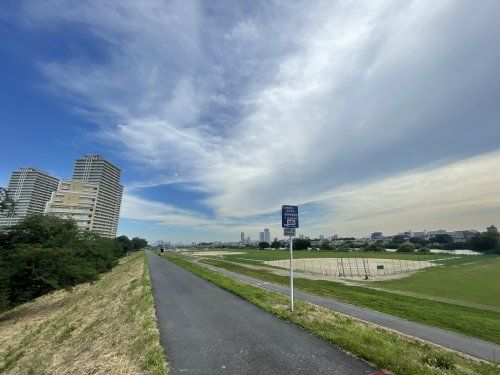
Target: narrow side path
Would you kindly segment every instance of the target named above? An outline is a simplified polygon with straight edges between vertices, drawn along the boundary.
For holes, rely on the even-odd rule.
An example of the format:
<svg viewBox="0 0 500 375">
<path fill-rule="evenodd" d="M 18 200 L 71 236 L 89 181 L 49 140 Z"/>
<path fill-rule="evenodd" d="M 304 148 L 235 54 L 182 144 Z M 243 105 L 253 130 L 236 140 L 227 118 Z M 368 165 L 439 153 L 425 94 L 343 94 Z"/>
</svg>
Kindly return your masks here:
<svg viewBox="0 0 500 375">
<path fill-rule="evenodd" d="M 500 360 L 500 345 L 423 324 L 409 321 L 402 318 L 349 304 L 310 294 L 294 289 L 294 296 L 299 299 L 369 322 L 445 347 L 483 360 L 496 361 Z M 263 288 L 284 294 L 289 295 L 289 287 L 267 282 L 248 276 L 229 271 L 221 268 L 197 262 L 197 264 L 212 270 Z"/>
<path fill-rule="evenodd" d="M 375 370 L 365 362 L 349 355 L 304 330 L 286 322 L 178 266 L 171 263 L 150 252 L 147 252 L 161 341 L 170 364 L 172 374 L 329 374 L 369 374 Z"/>
</svg>

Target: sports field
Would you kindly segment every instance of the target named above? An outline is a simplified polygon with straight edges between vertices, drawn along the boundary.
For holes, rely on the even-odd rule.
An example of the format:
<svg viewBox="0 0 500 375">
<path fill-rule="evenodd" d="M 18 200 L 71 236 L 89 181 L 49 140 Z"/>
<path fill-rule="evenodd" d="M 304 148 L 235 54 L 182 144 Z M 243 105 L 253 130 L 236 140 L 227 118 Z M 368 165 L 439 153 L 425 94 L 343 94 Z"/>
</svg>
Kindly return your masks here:
<svg viewBox="0 0 500 375">
<path fill-rule="evenodd" d="M 327 251 L 294 251 L 294 270 L 331 277 L 338 277 L 352 279 L 384 280 L 403 277 L 410 273 L 426 268 L 468 262 L 474 262 L 478 260 L 477 256 L 441 254 L 433 254 L 425 255 L 414 253 L 374 252 L 353 251 L 349 252 Z M 247 250 L 243 249 L 236 251 L 232 250 L 214 249 L 215 250 L 195 253 L 200 256 L 216 258 L 244 264 L 263 265 L 261 266 L 289 269 L 289 252 L 285 250 Z"/>
<path fill-rule="evenodd" d="M 321 258 L 366 258 L 395 259 L 421 261 L 427 260 L 450 259 L 458 259 L 462 256 L 443 254 L 433 254 L 425 255 L 406 253 L 376 252 L 370 252 L 354 251 L 350 252 L 328 251 L 294 251 L 294 259 Z M 289 251 L 285 250 L 238 250 L 238 252 L 244 252 L 244 254 L 231 254 L 232 250 L 227 251 L 216 249 L 220 252 L 219 256 L 227 260 L 236 261 L 244 263 L 251 263 L 284 259 L 289 259 Z"/>
<path fill-rule="evenodd" d="M 307 272 L 331 276 L 350 278 L 375 278 L 379 279 L 388 275 L 396 275 L 411 272 L 429 267 L 438 266 L 431 261 L 372 258 L 357 258 L 359 257 L 349 258 L 341 257 L 339 258 L 309 258 L 295 259 L 293 263 L 294 270 L 301 272 Z M 289 259 L 283 259 L 282 260 L 264 261 L 267 266 L 289 269 L 290 265 Z"/>
</svg>

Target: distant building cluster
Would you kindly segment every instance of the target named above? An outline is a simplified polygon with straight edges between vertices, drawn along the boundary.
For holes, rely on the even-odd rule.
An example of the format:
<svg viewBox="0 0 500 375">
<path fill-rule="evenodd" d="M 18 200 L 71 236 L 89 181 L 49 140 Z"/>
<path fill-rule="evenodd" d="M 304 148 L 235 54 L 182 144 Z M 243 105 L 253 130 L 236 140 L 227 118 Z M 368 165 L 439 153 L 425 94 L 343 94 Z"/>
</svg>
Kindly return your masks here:
<svg viewBox="0 0 500 375">
<path fill-rule="evenodd" d="M 266 242 L 270 243 L 271 242 L 271 238 L 270 231 L 268 228 L 265 228 L 264 231 L 259 233 L 259 241 L 262 242 Z"/>
<path fill-rule="evenodd" d="M 449 232 L 443 229 L 439 230 L 427 231 L 428 230 L 414 232 L 410 230 L 408 231 L 398 233 L 399 236 L 402 236 L 406 239 L 414 238 L 418 238 L 429 239 L 437 235 L 446 234 L 451 236 L 455 240 L 466 240 L 471 238 L 480 232 L 472 229 L 466 230 L 453 231 Z M 373 232 L 370 237 L 373 240 L 390 240 L 393 236 L 384 236 L 382 232 Z"/>
<path fill-rule="evenodd" d="M 120 183 L 121 170 L 98 155 L 86 155 L 75 161 L 72 178 L 60 180 L 42 171 L 32 168 L 23 168 L 12 173 L 8 188 L 8 194 L 16 203 L 14 212 L 10 214 L 0 214 L 0 227 L 8 227 L 16 224 L 31 214 L 42 213 L 51 214 L 63 218 L 69 218 L 74 220 L 81 231 L 92 231 L 106 237 L 115 237 L 117 229 L 123 191 L 123 187 Z"/>
<path fill-rule="evenodd" d="M 355 245 L 369 244 L 378 241 L 390 242 L 395 235 L 384 235 L 382 231 L 374 232 L 368 237 L 341 237 L 337 234 L 329 236 L 322 234 L 316 237 L 312 237 L 302 234 L 297 235 L 298 239 L 310 240 L 311 246 L 316 247 L 320 246 L 325 243 L 337 244 L 341 244 L 345 242 L 349 242 Z M 439 230 L 407 231 L 396 234 L 403 237 L 405 241 L 414 238 L 421 238 L 429 240 L 438 235 L 447 234 L 456 242 L 464 242 L 480 232 L 472 229 L 455 231 L 448 231 L 441 229 Z M 259 232 L 259 241 L 251 241 L 249 236 L 245 237 L 245 233 L 241 231 L 240 241 L 217 241 L 193 243 L 192 246 L 210 247 L 229 246 L 257 246 L 259 242 L 271 242 L 271 235 L 269 229 L 265 227 L 264 231 Z M 492 225 L 485 229 L 489 232 L 499 232 L 496 226 Z M 287 247 L 288 239 L 276 239 L 283 247 Z"/>
</svg>

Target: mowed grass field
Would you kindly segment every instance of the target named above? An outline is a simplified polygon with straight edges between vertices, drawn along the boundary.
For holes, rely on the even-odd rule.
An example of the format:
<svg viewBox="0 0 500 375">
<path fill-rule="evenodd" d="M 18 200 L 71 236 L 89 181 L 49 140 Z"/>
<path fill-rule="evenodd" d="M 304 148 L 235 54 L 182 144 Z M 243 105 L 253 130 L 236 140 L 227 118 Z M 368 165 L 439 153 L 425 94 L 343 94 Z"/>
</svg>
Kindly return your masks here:
<svg viewBox="0 0 500 375">
<path fill-rule="evenodd" d="M 473 262 L 434 268 L 428 268 L 420 271 L 410 276 L 401 279 L 377 282 L 377 286 L 385 289 L 410 292 L 425 298 L 433 298 L 450 302 L 465 302 L 472 306 L 490 307 L 500 313 L 500 257 L 489 258 Z"/>
</svg>

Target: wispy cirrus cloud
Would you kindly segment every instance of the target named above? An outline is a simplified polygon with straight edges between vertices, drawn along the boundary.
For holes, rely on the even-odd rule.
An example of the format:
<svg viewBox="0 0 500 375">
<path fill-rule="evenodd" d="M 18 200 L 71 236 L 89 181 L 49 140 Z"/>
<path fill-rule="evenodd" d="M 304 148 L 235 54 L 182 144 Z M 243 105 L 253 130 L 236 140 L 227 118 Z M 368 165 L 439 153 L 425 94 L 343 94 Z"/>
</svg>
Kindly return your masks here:
<svg viewBox="0 0 500 375">
<path fill-rule="evenodd" d="M 333 227 L 341 224 L 327 213 L 342 210 L 346 231 L 357 232 L 377 223 L 362 219 L 376 214 L 392 223 L 387 230 L 393 230 L 401 224 L 402 209 L 389 212 L 368 203 L 364 211 L 357 210 L 355 203 L 330 205 L 323 198 L 348 186 L 369 186 L 357 191 L 363 196 L 373 196 L 371 189 L 387 188 L 391 178 L 402 179 L 381 199 L 391 207 L 392 197 L 402 194 L 410 207 L 421 204 L 419 192 L 407 188 L 417 167 L 432 172 L 437 161 L 452 163 L 498 149 L 500 110 L 499 40 L 500 26 L 496 19 L 500 7 L 496 1 L 485 1 L 481 7 L 465 2 L 441 1 L 370 1 L 268 2 L 224 2 L 172 1 L 70 2 L 65 0 L 23 1 L 20 11 L 27 29 L 57 31 L 76 28 L 96 47 L 90 52 L 82 52 L 77 57 L 49 59 L 39 64 L 52 89 L 88 111 L 101 123 L 100 139 L 120 145 L 132 163 L 150 171 L 151 177 L 160 174 L 159 183 L 179 181 L 207 194 L 204 203 L 225 227 L 242 219 L 260 224 L 263 217 L 277 211 L 283 202 L 324 205 L 320 215 Z M 475 212 L 473 218 L 464 214 L 464 222 L 483 223 L 487 215 L 460 200 L 463 184 L 449 184 L 454 207 Z M 440 211 L 422 211 L 409 227 L 437 217 L 443 225 L 454 220 L 455 212 L 440 206 Z M 139 198 L 140 187 L 149 184 L 136 180 L 133 206 L 149 204 Z M 163 207 L 155 221 L 171 214 L 172 202 Z M 439 196 L 433 188 L 424 184 L 420 187 L 431 196 Z M 477 171 L 464 161 L 469 175 L 476 176 Z M 141 217 L 137 208 L 124 215 Z M 182 222 L 185 213 L 177 212 L 175 220 Z M 489 193 L 477 184 L 477 194 Z M 450 176 L 460 173 L 450 168 Z M 183 225 L 192 225 L 187 218 Z"/>
</svg>

